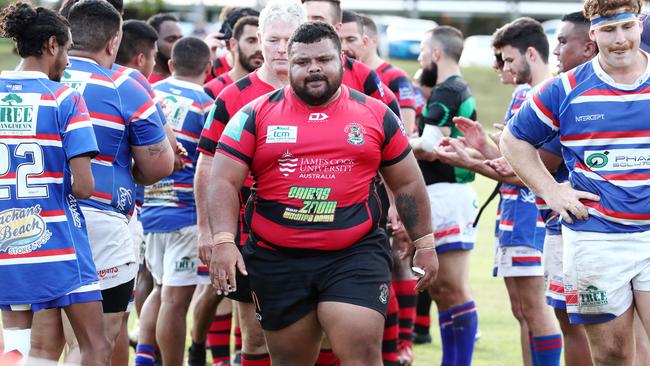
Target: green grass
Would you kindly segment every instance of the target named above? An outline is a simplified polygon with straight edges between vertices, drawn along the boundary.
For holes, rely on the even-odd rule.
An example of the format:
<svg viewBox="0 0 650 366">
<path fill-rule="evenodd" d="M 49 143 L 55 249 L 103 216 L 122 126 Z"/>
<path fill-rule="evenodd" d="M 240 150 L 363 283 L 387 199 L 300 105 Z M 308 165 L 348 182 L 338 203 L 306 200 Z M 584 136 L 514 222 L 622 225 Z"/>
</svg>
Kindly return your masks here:
<svg viewBox="0 0 650 366">
<path fill-rule="evenodd" d="M 12 42 L 8 40 L 0 38 L 0 70 L 13 70 L 15 67 L 19 59 L 18 55 L 13 52 L 13 47 L 14 47 Z"/>
</svg>

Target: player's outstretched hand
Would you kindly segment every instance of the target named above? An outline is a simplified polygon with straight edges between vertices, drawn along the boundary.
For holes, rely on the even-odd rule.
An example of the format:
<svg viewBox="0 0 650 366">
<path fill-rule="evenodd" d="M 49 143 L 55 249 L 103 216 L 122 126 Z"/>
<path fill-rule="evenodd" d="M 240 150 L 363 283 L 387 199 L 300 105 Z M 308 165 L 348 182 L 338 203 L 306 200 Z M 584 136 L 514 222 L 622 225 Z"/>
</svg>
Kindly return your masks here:
<svg viewBox="0 0 650 366">
<path fill-rule="evenodd" d="M 485 163 L 496 171 L 500 175 L 504 177 L 512 177 L 516 175 L 509 163 L 503 157 L 495 159 L 491 160 L 486 160 Z"/>
<path fill-rule="evenodd" d="M 580 200 L 599 201 L 600 197 L 592 193 L 573 189 L 568 182 L 566 183 L 558 184 L 545 192 L 549 192 L 541 195 L 542 197 L 550 208 L 560 214 L 563 220 L 570 224 L 574 223 L 571 215 L 575 216 L 578 220 L 586 220 L 589 215 L 586 207 Z"/>
<path fill-rule="evenodd" d="M 214 246 L 212 250 L 210 264 L 209 268 L 210 272 L 211 283 L 216 290 L 218 295 L 226 295 L 237 290 L 236 275 L 238 269 L 243 275 L 247 275 L 247 273 L 243 259 L 239 250 L 235 243 L 226 243 Z"/>
<path fill-rule="evenodd" d="M 439 265 L 437 255 L 435 248 L 426 248 L 424 249 L 418 249 L 415 251 L 415 255 L 413 259 L 413 266 L 424 270 L 424 274 L 418 281 L 415 289 L 420 292 L 428 290 L 433 284 L 437 276 Z"/>
<path fill-rule="evenodd" d="M 484 131 L 480 123 L 464 117 L 454 117 L 453 120 L 456 126 L 463 135 L 467 145 L 477 150 L 483 152 L 488 142 Z"/>
<path fill-rule="evenodd" d="M 440 161 L 446 164 L 459 167 L 466 168 L 470 167 L 473 160 L 469 153 L 465 149 L 465 145 L 462 140 L 454 139 L 449 139 L 446 146 L 441 146 L 435 150 L 438 156 Z"/>
</svg>

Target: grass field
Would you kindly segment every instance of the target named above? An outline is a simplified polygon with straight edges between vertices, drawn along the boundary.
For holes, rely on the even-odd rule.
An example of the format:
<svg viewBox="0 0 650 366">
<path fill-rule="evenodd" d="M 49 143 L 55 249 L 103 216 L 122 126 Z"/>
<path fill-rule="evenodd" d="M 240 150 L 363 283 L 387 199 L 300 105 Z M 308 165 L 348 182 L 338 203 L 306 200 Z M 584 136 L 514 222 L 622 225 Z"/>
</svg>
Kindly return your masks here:
<svg viewBox="0 0 650 366">
<path fill-rule="evenodd" d="M 473 364 L 479 366 L 517 365 L 521 363 L 519 347 L 518 327 L 510 312 L 508 299 L 502 279 L 493 278 L 491 274 L 492 268 L 494 220 L 496 205 L 494 201 L 482 217 L 477 243 L 471 257 L 471 284 L 478 309 L 481 338 L 477 344 Z M 477 101 L 479 119 L 488 129 L 492 123 L 501 121 L 511 93 L 511 88 L 500 84 L 494 72 L 488 69 L 469 68 L 462 71 L 468 81 Z M 432 311 L 433 326 L 432 331 L 434 341 L 432 345 L 415 346 L 415 366 L 428 366 L 439 364 L 441 357 L 440 339 L 437 328 L 437 317 L 435 307 Z M 0 70 L 14 69 L 18 57 L 11 52 L 11 44 L 0 40 Z M 473 185 L 482 204 L 494 187 L 494 182 L 479 177 Z M 417 62 L 396 60 L 396 64 L 405 69 L 412 75 L 417 67 Z"/>
</svg>

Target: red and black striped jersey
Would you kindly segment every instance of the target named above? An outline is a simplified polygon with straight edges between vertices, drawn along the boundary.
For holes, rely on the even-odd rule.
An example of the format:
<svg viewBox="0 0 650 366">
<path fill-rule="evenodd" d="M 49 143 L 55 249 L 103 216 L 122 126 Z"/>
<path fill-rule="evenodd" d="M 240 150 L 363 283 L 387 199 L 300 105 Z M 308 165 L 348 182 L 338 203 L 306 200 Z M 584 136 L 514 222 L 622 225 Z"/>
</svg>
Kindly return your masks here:
<svg viewBox="0 0 650 366">
<path fill-rule="evenodd" d="M 299 100 L 289 86 L 259 98 L 245 106 L 231 118 L 219 140 L 217 151 L 249 167 L 256 183 L 253 195 L 247 206 L 247 220 L 252 231 L 262 244 L 292 248 L 327 250 L 339 250 L 350 246 L 377 227 L 382 211 L 375 185 L 379 168 L 401 162 L 411 151 L 404 127 L 395 114 L 383 103 L 342 85 L 340 96 L 325 107 L 312 107 Z"/>
<path fill-rule="evenodd" d="M 399 117 L 400 115 L 399 106 L 395 94 L 383 84 L 377 73 L 366 65 L 354 59 L 343 56 L 343 64 L 344 72 L 342 84 L 350 88 L 381 101 L 385 104 Z"/>
<path fill-rule="evenodd" d="M 226 73 L 230 71 L 232 67 L 227 61 L 227 53 L 214 60 L 210 69 L 206 74 L 205 84 L 221 75 Z"/>
<path fill-rule="evenodd" d="M 415 95 L 413 86 L 406 72 L 400 68 L 387 62 L 383 62 L 380 66 L 376 68 L 376 71 L 382 81 L 396 96 L 400 108 L 408 108 L 415 109 L 416 107 Z"/>
<path fill-rule="evenodd" d="M 208 82 L 204 85 L 204 89 L 205 93 L 209 95 L 213 99 L 215 99 L 225 87 L 233 83 L 233 81 L 229 75 L 226 73 L 215 78 Z"/>
</svg>

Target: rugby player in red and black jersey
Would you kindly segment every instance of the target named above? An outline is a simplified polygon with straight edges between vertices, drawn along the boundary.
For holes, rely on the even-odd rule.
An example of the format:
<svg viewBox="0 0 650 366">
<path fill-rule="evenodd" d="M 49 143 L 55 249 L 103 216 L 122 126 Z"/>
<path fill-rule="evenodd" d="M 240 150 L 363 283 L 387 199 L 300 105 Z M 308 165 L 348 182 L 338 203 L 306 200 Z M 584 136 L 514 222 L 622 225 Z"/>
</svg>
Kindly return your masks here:
<svg viewBox="0 0 650 366">
<path fill-rule="evenodd" d="M 301 24 L 289 44 L 290 86 L 261 97 L 241 109 L 231 120 L 221 137 L 213 163 L 212 182 L 209 191 L 214 203 L 210 220 L 214 245 L 210 267 L 213 284 L 221 294 L 239 290 L 235 272 L 248 275 L 258 317 L 265 331 L 268 347 L 273 359 L 280 364 L 311 365 L 316 360 L 323 332 L 327 335 L 342 364 L 382 365 L 381 340 L 389 290 L 391 258 L 384 231 L 377 225 L 382 209 L 374 187 L 379 170 L 395 194 L 397 207 L 409 235 L 416 239 L 414 265 L 423 269 L 424 275 L 418 284 L 418 290 L 431 285 L 437 273 L 437 261 L 424 182 L 411 151 L 404 128 L 399 119 L 382 103 L 341 85 L 343 70 L 340 40 L 332 27 L 322 22 Z M 247 220 L 250 224 L 251 234 L 241 254 L 235 244 L 238 222 L 239 203 L 235 197 L 250 171 L 255 178 L 256 188 L 247 206 Z M 328 116 L 317 121 L 309 117 L 315 114 Z"/>
<path fill-rule="evenodd" d="M 260 14 L 258 36 L 264 59 L 262 67 L 223 89 L 215 101 L 212 111 L 204 127 L 199 143 L 200 156 L 195 181 L 195 186 L 199 227 L 199 254 L 204 263 L 209 263 L 213 245 L 212 233 L 208 224 L 208 197 L 207 190 L 209 181 L 211 185 L 210 170 L 217 143 L 228 121 L 247 103 L 263 95 L 288 84 L 288 65 L 287 44 L 292 33 L 306 18 L 304 11 L 292 1 L 275 1 L 269 3 Z M 238 301 L 240 321 L 243 336 L 242 343 L 242 366 L 254 361 L 256 365 L 270 365 L 263 334 L 256 318 L 251 293 L 241 286 L 238 292 L 230 293 L 229 297 Z M 240 193 L 240 204 L 242 208 L 249 196 L 252 179 L 248 179 Z M 240 228 L 238 232 L 242 245 L 248 234 L 248 229 L 240 218 Z"/>
<path fill-rule="evenodd" d="M 215 99 L 225 87 L 240 79 L 259 68 L 262 64 L 264 60 L 257 37 L 258 25 L 258 18 L 254 16 L 247 16 L 239 19 L 235 25 L 232 32 L 233 36 L 228 40 L 229 49 L 233 56 L 233 68 L 229 71 L 213 79 L 204 85 L 205 92 Z"/>
</svg>

